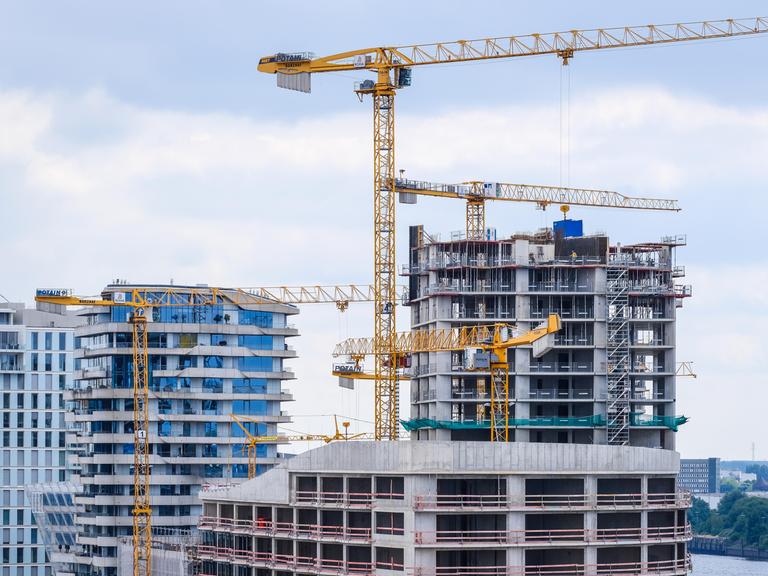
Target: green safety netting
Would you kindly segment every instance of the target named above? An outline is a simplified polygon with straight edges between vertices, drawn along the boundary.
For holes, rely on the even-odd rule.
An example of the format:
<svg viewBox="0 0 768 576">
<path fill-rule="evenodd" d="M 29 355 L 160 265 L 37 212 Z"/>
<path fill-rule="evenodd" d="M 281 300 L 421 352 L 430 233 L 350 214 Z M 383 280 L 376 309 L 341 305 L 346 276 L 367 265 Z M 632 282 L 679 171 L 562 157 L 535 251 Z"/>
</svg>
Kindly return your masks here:
<svg viewBox="0 0 768 576">
<path fill-rule="evenodd" d="M 544 417 L 524 419 L 509 419 L 508 423 L 510 427 L 530 426 L 535 427 L 602 427 L 606 425 L 606 421 L 602 414 L 582 417 Z M 417 418 L 408 420 L 401 420 L 401 425 L 408 431 L 430 428 L 435 429 L 450 429 L 454 430 L 467 429 L 490 429 L 490 421 L 459 421 L 439 420 L 423 418 Z M 633 412 L 630 417 L 630 426 L 663 426 L 677 432 L 679 426 L 688 422 L 689 418 L 685 416 L 649 416 Z"/>
<path fill-rule="evenodd" d="M 509 419 L 507 424 L 511 427 L 528 426 L 545 427 L 550 426 L 573 427 L 601 427 L 606 425 L 605 419 L 601 414 L 582 417 L 545 417 L 522 419 Z M 406 420 L 401 420 L 401 424 L 407 431 L 411 431 L 425 428 L 458 430 L 463 429 L 490 429 L 490 421 L 460 421 L 438 420 L 421 418 Z"/>
<path fill-rule="evenodd" d="M 633 426 L 664 426 L 676 432 L 679 426 L 689 421 L 689 418 L 685 416 L 650 416 L 638 413 L 634 413 L 630 415 L 630 424 Z"/>
</svg>

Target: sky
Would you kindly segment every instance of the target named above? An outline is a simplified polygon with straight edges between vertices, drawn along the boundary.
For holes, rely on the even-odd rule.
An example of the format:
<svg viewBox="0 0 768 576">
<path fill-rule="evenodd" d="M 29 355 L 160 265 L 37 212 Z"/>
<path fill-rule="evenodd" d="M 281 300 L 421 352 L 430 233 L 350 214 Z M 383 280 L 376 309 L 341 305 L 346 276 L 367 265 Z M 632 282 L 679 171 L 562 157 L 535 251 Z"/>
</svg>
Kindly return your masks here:
<svg viewBox="0 0 768 576">
<path fill-rule="evenodd" d="M 236 286 L 368 283 L 372 280 L 371 103 L 359 103 L 351 90 L 364 73 L 316 75 L 311 96 L 277 89 L 274 78 L 255 71 L 258 58 L 280 51 L 313 51 L 319 55 L 366 47 L 588 28 L 768 15 L 762 2 L 656 1 L 637 3 L 390 1 L 384 11 L 364 2 L 130 2 L 0 0 L 0 242 L 4 255 L 0 293 L 10 301 L 32 301 L 35 287 L 72 287 L 77 293 L 94 294 L 113 279 Z M 678 311 L 678 359 L 692 361 L 699 378 L 679 380 L 676 412 L 691 417 L 677 437 L 683 457 L 751 458 L 768 458 L 764 410 L 768 404 L 767 347 L 762 326 L 768 319 L 768 254 L 764 248 L 768 138 L 767 34 L 751 38 L 579 54 L 565 70 L 554 57 L 519 58 L 501 62 L 445 65 L 414 70 L 413 85 L 397 96 L 397 165 L 413 178 L 449 182 L 473 179 L 600 188 L 636 195 L 678 198 L 684 211 L 674 214 L 574 208 L 570 216 L 584 219 L 587 232 L 606 231 L 614 242 L 629 243 L 686 233 L 688 245 L 678 250 L 677 263 L 685 266 L 694 295 Z M 353 392 L 339 389 L 330 374 L 332 346 L 345 337 L 371 334 L 371 306 L 359 303 L 342 315 L 332 306 L 305 306 L 295 321 L 302 335 L 294 343 L 301 357 L 289 363 L 298 376 L 289 385 L 297 400 L 286 408 L 296 416 L 293 429 L 314 432 L 331 430 L 331 413 L 348 415 L 356 430 L 370 429 L 373 391 L 365 384 Z M 399 262 L 404 263 L 408 225 L 425 224 L 427 231 L 446 233 L 463 228 L 464 205 L 432 198 L 397 208 Z M 487 222 L 502 235 L 549 225 L 560 214 L 521 205 L 490 205 Z M 399 327 L 408 328 L 408 309 L 399 310 Z M 406 384 L 401 411 L 408 414 Z"/>
</svg>

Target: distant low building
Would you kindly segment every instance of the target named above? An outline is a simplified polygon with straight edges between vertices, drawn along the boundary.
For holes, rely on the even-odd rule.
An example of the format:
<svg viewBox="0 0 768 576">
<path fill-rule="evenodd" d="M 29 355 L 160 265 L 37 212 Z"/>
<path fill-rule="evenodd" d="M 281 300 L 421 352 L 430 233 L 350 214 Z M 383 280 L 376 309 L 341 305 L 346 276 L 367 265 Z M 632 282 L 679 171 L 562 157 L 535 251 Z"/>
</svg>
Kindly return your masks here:
<svg viewBox="0 0 768 576">
<path fill-rule="evenodd" d="M 752 481 L 753 482 L 757 480 L 757 474 L 753 473 L 744 472 L 739 470 L 723 470 L 721 474 L 721 478 L 732 478 L 740 483 Z"/>
<path fill-rule="evenodd" d="M 705 459 L 681 459 L 678 480 L 679 487 L 695 494 L 708 494 L 720 492 L 720 458 L 707 458 Z"/>
</svg>

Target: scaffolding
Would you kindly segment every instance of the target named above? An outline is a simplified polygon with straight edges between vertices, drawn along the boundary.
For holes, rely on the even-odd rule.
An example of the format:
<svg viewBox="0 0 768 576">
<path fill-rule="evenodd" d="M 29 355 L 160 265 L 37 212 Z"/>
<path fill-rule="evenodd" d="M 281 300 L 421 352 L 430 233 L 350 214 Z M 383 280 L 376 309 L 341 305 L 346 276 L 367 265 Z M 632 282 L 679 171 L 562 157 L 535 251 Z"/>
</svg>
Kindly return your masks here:
<svg viewBox="0 0 768 576">
<path fill-rule="evenodd" d="M 620 263 L 612 263 L 607 268 L 607 282 L 606 289 L 608 306 L 607 323 L 607 344 L 606 348 L 607 358 L 606 368 L 607 376 L 607 405 L 606 412 L 608 445 L 629 445 L 629 439 L 631 382 L 629 376 L 630 363 L 629 340 L 629 323 L 627 318 L 628 302 L 628 267 Z"/>
</svg>

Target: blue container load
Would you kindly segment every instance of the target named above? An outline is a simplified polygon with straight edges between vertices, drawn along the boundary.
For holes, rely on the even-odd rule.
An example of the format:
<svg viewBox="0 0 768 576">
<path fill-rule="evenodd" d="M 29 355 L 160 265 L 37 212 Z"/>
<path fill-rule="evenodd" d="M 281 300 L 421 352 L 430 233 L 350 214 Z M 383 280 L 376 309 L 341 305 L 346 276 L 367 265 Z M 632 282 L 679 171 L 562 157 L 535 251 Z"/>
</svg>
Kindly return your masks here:
<svg viewBox="0 0 768 576">
<path fill-rule="evenodd" d="M 560 233 L 563 238 L 576 237 L 583 237 L 583 220 L 576 220 L 566 219 L 553 222 L 553 231 L 556 238 Z"/>
</svg>

